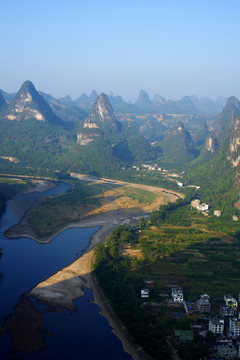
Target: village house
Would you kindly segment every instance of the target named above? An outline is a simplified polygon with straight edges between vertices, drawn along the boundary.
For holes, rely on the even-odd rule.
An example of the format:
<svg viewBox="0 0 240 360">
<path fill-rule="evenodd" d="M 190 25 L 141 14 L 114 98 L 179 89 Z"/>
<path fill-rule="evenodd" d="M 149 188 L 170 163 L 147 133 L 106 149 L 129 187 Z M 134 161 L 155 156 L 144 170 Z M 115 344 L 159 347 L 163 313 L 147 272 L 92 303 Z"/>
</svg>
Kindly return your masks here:
<svg viewBox="0 0 240 360">
<path fill-rule="evenodd" d="M 209 210 L 209 205 L 205 203 L 200 203 L 200 200 L 196 199 L 192 201 L 191 202 L 191 206 L 195 208 L 200 211 L 205 211 Z"/>
<path fill-rule="evenodd" d="M 209 331 L 210 331 L 215 334 L 223 334 L 224 330 L 224 319 L 212 318 L 214 319 L 209 319 Z"/>
<path fill-rule="evenodd" d="M 141 298 L 149 298 L 150 290 L 150 289 L 143 288 L 142 290 L 141 288 Z"/>
<path fill-rule="evenodd" d="M 222 216 L 221 215 L 221 211 L 219 210 L 214 210 L 214 215 L 218 217 Z"/>
<path fill-rule="evenodd" d="M 198 311 L 203 312 L 210 312 L 211 306 L 211 305 L 208 299 L 200 298 L 197 302 L 197 307 Z"/>
<path fill-rule="evenodd" d="M 233 334 L 232 335 L 236 337 L 240 336 L 240 320 L 236 318 L 230 318 L 229 321 L 229 332 Z"/>
<path fill-rule="evenodd" d="M 200 211 L 207 211 L 209 209 L 209 205 L 205 203 L 201 203 L 203 204 L 199 204 L 196 208 Z"/>
<path fill-rule="evenodd" d="M 235 312 L 237 311 L 238 303 L 238 301 L 233 298 L 229 293 L 228 295 L 224 295 L 224 299 L 226 306 L 226 307 L 230 307 L 233 308 Z"/>
<path fill-rule="evenodd" d="M 180 287 L 174 287 L 176 288 L 172 288 L 171 293 L 172 297 L 174 302 L 181 303 L 183 303 L 184 300 L 183 295 L 182 288 Z"/>
</svg>

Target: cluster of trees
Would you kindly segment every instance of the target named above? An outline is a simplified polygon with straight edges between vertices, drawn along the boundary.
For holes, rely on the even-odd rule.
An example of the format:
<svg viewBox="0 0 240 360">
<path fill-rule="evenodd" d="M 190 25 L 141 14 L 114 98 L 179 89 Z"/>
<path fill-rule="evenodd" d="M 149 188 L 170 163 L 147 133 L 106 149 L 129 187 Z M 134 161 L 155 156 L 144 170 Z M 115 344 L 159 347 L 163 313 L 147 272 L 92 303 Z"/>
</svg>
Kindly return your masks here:
<svg viewBox="0 0 240 360">
<path fill-rule="evenodd" d="M 170 352 L 166 342 L 165 331 L 159 318 L 153 315 L 149 306 L 147 305 L 143 307 L 140 295 L 130 277 L 129 272 L 132 267 L 131 260 L 122 257 L 119 248 L 122 244 L 135 242 L 137 239 L 137 232 L 126 226 L 119 226 L 107 239 L 106 244 L 101 244 L 96 247 L 95 252 L 94 272 L 101 287 L 106 295 L 110 300 L 115 313 L 126 327 L 129 332 L 134 338 L 148 353 L 157 358 L 170 359 Z"/>
<path fill-rule="evenodd" d="M 194 183 L 200 185 L 200 189 L 198 190 L 198 194 L 201 199 L 212 207 L 220 210 L 223 212 L 223 216 L 232 216 L 236 211 L 233 206 L 238 199 L 238 185 L 236 181 L 236 168 L 233 168 L 230 162 L 226 159 L 226 155 L 228 150 L 227 144 L 226 143 L 216 156 L 210 161 L 196 168 L 186 175 L 186 181 L 190 183 Z"/>
<path fill-rule="evenodd" d="M 158 209 L 153 211 L 150 215 L 150 220 L 153 225 L 158 225 L 166 219 L 172 211 L 185 206 L 189 204 L 194 197 L 195 196 L 195 192 L 193 189 L 189 188 L 185 190 L 185 195 L 184 199 L 178 199 L 174 202 L 163 205 Z"/>
<path fill-rule="evenodd" d="M 76 144 L 76 136 L 73 131 L 70 131 L 62 127 L 49 124 L 34 120 L 22 121 L 17 121 L 1 120 L 0 149 L 0 155 L 14 157 L 19 160 L 19 164 L 9 163 L 7 160 L 1 161 L 1 169 L 7 168 L 11 173 L 16 169 L 21 172 L 25 169 L 29 169 L 33 168 L 46 173 L 53 170 L 66 171 L 76 171 L 91 172 L 97 169 L 101 170 L 119 168 L 119 163 L 113 155 L 113 151 L 111 146 L 106 139 L 101 138 L 88 145 L 87 147 Z"/>
</svg>

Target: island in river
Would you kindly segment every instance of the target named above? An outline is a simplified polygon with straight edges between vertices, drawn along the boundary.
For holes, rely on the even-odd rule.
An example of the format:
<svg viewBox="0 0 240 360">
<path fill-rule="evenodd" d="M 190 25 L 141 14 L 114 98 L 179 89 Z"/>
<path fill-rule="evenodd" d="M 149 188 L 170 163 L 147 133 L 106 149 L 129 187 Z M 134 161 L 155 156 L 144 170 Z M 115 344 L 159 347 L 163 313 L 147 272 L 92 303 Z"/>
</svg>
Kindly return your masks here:
<svg viewBox="0 0 240 360">
<path fill-rule="evenodd" d="M 115 332 L 122 340 L 125 350 L 131 354 L 135 359 L 140 358 L 146 358 L 146 354 L 142 355 L 137 346 L 132 342 L 131 338 L 116 318 L 113 313 L 110 306 L 105 302 L 102 294 L 91 274 L 91 266 L 94 255 L 93 249 L 98 243 L 103 242 L 113 229 L 119 225 L 136 223 L 140 217 L 146 216 L 152 210 L 167 202 L 175 200 L 183 195 L 167 190 L 149 186 L 113 181 L 115 189 L 124 187 L 141 189 L 156 194 L 155 199 L 150 203 L 128 202 L 126 198 L 119 202 L 119 192 L 118 195 L 108 191 L 105 197 L 106 201 L 97 208 L 90 210 L 80 221 L 76 222 L 67 223 L 53 234 L 40 238 L 35 234 L 33 229 L 28 225 L 28 213 L 24 216 L 19 224 L 4 233 L 9 237 L 30 237 L 37 242 L 44 243 L 50 242 L 55 236 L 66 228 L 79 227 L 94 227 L 99 226 L 100 228 L 92 237 L 89 246 L 83 255 L 70 265 L 57 272 L 57 273 L 39 284 L 27 294 L 27 296 L 34 297 L 45 303 L 74 310 L 74 305 L 73 301 L 84 294 L 82 288 L 88 286 L 94 291 L 95 300 L 99 305 L 104 316 L 107 317 Z M 79 175 L 75 174 L 74 176 L 82 180 L 92 183 L 111 183 L 111 180 L 105 179 L 97 179 L 92 177 Z M 22 313 L 19 308 L 17 314 Z"/>
</svg>

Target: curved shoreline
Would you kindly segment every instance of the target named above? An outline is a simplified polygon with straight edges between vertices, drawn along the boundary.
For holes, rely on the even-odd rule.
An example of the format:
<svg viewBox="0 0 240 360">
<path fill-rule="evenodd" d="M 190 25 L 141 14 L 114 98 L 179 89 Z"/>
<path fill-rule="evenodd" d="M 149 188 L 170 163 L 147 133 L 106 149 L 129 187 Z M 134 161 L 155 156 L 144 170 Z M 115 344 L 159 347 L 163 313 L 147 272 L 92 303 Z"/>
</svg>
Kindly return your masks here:
<svg viewBox="0 0 240 360">
<path fill-rule="evenodd" d="M 26 295 L 36 297 L 39 301 L 53 305 L 57 305 L 70 310 L 74 311 L 75 307 L 74 300 L 84 295 L 83 286 L 91 289 L 94 295 L 94 302 L 98 305 L 100 309 L 99 313 L 107 319 L 112 328 L 112 332 L 120 339 L 123 345 L 124 351 L 130 354 L 134 360 L 140 360 L 149 358 L 133 340 L 125 328 L 116 317 L 108 301 L 104 296 L 91 271 L 94 254 L 94 249 L 97 244 L 104 242 L 106 238 L 121 222 L 126 220 L 126 217 L 121 217 L 113 222 L 109 219 L 106 219 L 106 215 L 102 216 L 102 222 L 99 218 L 102 214 L 95 216 L 98 218 L 93 221 L 83 221 L 82 223 L 70 224 L 60 231 L 60 232 L 73 227 L 101 227 L 92 236 L 88 247 L 84 252 L 82 256 L 72 263 L 44 281 L 40 283 Z M 136 223 L 140 217 L 132 217 L 131 220 Z"/>
<path fill-rule="evenodd" d="M 139 221 L 140 217 L 148 216 L 149 212 L 142 211 L 134 214 L 133 209 L 124 209 L 114 210 L 104 213 L 92 215 L 76 223 L 70 223 L 59 229 L 54 234 L 42 238 L 38 238 L 29 227 L 26 221 L 26 217 L 31 209 L 29 209 L 18 224 L 7 230 L 5 233 L 8 238 L 12 238 L 27 237 L 39 243 L 49 243 L 58 235 L 67 229 L 74 228 L 101 227 L 91 236 L 89 245 L 81 257 L 68 266 L 62 269 L 52 276 L 40 283 L 29 292 L 26 296 L 32 296 L 38 299 L 42 302 L 60 306 L 74 311 L 74 300 L 84 295 L 83 287 L 88 287 L 93 291 L 95 302 L 100 308 L 100 314 L 106 318 L 113 329 L 113 333 L 120 339 L 123 345 L 124 351 L 128 353 L 136 360 L 150 359 L 134 341 L 125 328 L 117 318 L 114 313 L 92 273 L 92 263 L 94 256 L 94 249 L 97 244 L 104 242 L 106 238 L 118 225 L 133 224 Z M 158 194 L 163 192 L 176 197 L 182 197 L 182 194 L 176 193 L 170 190 L 144 185 L 127 183 L 120 181 L 118 182 L 113 180 L 113 183 L 120 185 L 127 185 L 147 189 Z M 90 177 L 84 178 L 87 181 L 110 181 L 107 179 L 94 179 Z M 83 282 L 84 278 L 88 283 Z"/>
<path fill-rule="evenodd" d="M 97 244 L 105 241 L 106 236 L 110 235 L 114 228 L 121 224 L 121 219 L 113 223 L 109 220 L 104 222 L 99 220 L 93 223 L 84 221 L 82 224 L 72 224 L 65 227 L 63 230 L 74 227 L 93 227 L 97 226 L 101 227 L 92 236 L 88 248 L 84 251 L 83 255 L 71 264 L 44 281 L 40 283 L 26 295 L 36 297 L 39 301 L 53 305 L 57 305 L 70 310 L 74 311 L 75 307 L 74 300 L 84 295 L 83 287 L 86 287 L 92 290 L 94 297 L 93 303 L 96 303 L 100 309 L 99 314 L 106 318 L 112 328 L 112 331 L 121 341 L 125 352 L 130 354 L 134 360 L 150 359 L 134 341 L 131 336 L 124 327 L 114 313 L 109 302 L 105 297 L 94 276 L 91 271 L 93 258 L 94 258 L 94 249 Z M 135 217 L 131 219 L 134 223 L 139 220 L 139 217 Z M 125 221 L 126 217 L 123 218 Z"/>
</svg>

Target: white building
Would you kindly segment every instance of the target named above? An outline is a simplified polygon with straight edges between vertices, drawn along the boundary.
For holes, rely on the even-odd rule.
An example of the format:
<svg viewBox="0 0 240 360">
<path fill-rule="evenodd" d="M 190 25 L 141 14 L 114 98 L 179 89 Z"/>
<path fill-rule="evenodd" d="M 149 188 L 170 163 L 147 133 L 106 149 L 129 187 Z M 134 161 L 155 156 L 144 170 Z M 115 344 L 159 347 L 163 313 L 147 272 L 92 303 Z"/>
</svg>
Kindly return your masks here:
<svg viewBox="0 0 240 360">
<path fill-rule="evenodd" d="M 207 211 L 209 209 L 209 205 L 205 203 L 201 203 L 203 204 L 199 204 L 196 208 L 200 211 Z"/>
<path fill-rule="evenodd" d="M 141 288 L 141 298 L 149 298 L 150 290 L 151 289 L 147 289 L 143 288 L 142 290 Z"/>
<path fill-rule="evenodd" d="M 224 321 L 223 319 L 219 319 L 215 318 L 213 319 L 209 319 L 209 331 L 210 331 L 215 334 L 222 334 L 224 331 Z"/>
<path fill-rule="evenodd" d="M 197 309 L 201 312 L 210 312 L 211 306 L 211 305 L 208 299 L 206 299 L 200 298 L 197 302 Z"/>
<path fill-rule="evenodd" d="M 237 336 L 236 337 L 240 336 L 240 320 L 239 320 L 236 318 L 230 318 L 229 321 L 229 332 L 233 334 L 233 336 Z"/>
<path fill-rule="evenodd" d="M 183 295 L 182 288 L 180 287 L 175 287 L 177 288 L 172 288 L 171 294 L 174 302 L 183 303 L 184 300 Z"/>
</svg>

